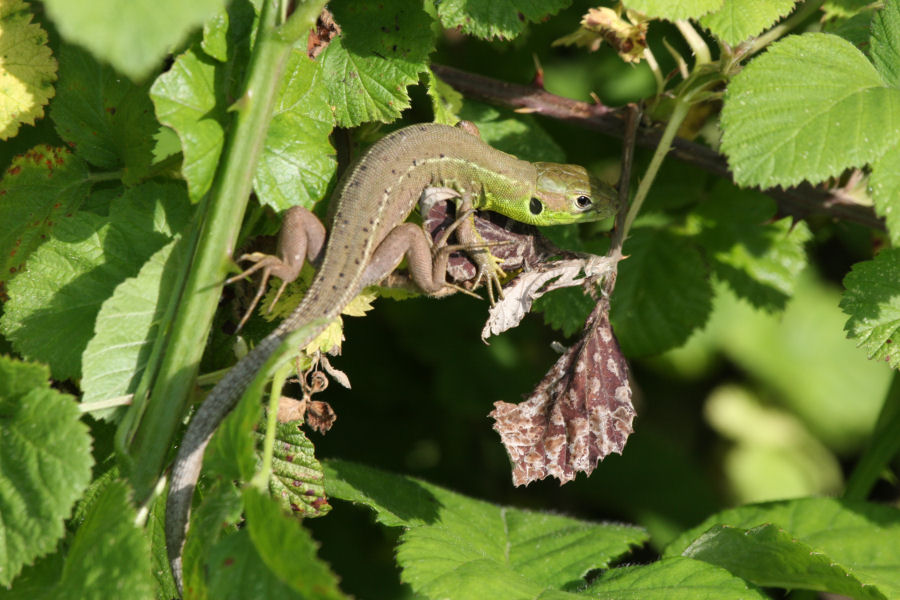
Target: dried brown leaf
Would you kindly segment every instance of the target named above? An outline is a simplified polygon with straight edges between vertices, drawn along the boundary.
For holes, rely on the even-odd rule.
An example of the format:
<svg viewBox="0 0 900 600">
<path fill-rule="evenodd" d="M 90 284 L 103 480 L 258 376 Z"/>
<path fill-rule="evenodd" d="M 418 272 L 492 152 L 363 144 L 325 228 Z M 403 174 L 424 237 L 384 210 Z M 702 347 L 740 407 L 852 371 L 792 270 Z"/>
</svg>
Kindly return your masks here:
<svg viewBox="0 0 900 600">
<path fill-rule="evenodd" d="M 632 428 L 635 412 L 632 406 L 627 364 L 619 348 L 608 319 L 608 301 L 601 300 L 589 318 L 583 337 L 564 353 L 528 398 L 519 404 L 496 402 L 490 416 L 495 419 L 494 428 L 499 434 L 513 464 L 513 482 L 517 487 L 552 475 L 564 483 L 573 480 L 578 472 L 591 473 L 600 459 L 612 453 L 621 453 Z"/>
</svg>

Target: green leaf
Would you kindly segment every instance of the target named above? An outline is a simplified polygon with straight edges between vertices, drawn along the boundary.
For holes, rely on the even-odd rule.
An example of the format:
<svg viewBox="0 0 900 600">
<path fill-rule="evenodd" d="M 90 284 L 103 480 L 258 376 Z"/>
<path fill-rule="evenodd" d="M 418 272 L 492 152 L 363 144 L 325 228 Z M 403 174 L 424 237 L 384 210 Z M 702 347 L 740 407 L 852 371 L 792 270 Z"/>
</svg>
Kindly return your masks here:
<svg viewBox="0 0 900 600">
<path fill-rule="evenodd" d="M 275 443 L 272 461 L 272 472 L 269 482 L 269 491 L 284 511 L 292 511 L 304 517 L 314 517 L 326 515 L 331 509 L 326 497 L 323 484 L 324 476 L 321 465 L 315 457 L 315 448 L 299 426 L 299 422 L 277 423 Z M 261 441 L 265 436 L 257 431 L 256 436 Z"/>
<path fill-rule="evenodd" d="M 804 589 L 833 593 L 863 600 L 884 600 L 885 596 L 872 586 L 861 581 L 847 568 L 834 562 L 832 558 L 791 537 L 788 533 L 772 525 L 762 525 L 748 530 L 725 526 L 715 526 L 698 538 L 684 551 L 683 555 L 723 567 L 738 576 L 763 587 L 775 587 L 791 589 Z"/>
<path fill-rule="evenodd" d="M 205 597 L 203 593 L 207 586 L 207 576 L 221 564 L 214 556 L 223 536 L 227 539 L 234 536 L 225 536 L 226 532 L 236 530 L 235 524 L 242 520 L 242 505 L 240 492 L 231 480 L 220 479 L 207 489 L 202 489 L 202 501 L 196 510 L 192 512 L 183 555 L 184 587 L 199 598 Z M 212 585 L 222 584 L 229 579 L 218 574 L 209 580 Z M 258 597 L 264 598 L 268 596 L 249 594 L 241 597 L 246 598 Z M 166 555 L 165 562 L 168 571 L 168 559 Z M 209 598 L 225 597 L 218 595 L 213 595 Z M 250 554 L 256 555 L 251 546 Z M 231 581 L 232 586 L 237 582 Z"/>
<path fill-rule="evenodd" d="M 273 116 L 254 178 L 254 188 L 262 205 L 270 205 L 279 212 L 298 204 L 311 208 L 324 195 L 336 169 L 334 151 L 328 138 L 334 123 L 334 117 L 329 109 L 327 95 L 318 62 L 310 61 L 305 51 L 295 50 L 289 60 L 273 111 Z"/>
<path fill-rule="evenodd" d="M 707 268 L 697 248 L 688 241 L 667 231 L 647 228 L 636 228 L 624 246 L 624 254 L 629 257 L 620 264 L 616 288 L 612 298 L 611 320 L 623 351 L 628 356 L 654 354 L 681 345 L 696 328 L 702 327 L 710 314 L 712 290 L 707 277 Z"/>
<path fill-rule="evenodd" d="M 750 505 L 725 511 L 712 516 L 696 527 L 684 533 L 665 549 L 664 556 L 675 556 L 687 551 L 691 545 L 714 526 L 723 525 L 747 530 L 766 525 L 783 529 L 787 537 L 808 546 L 812 552 L 822 554 L 863 583 L 874 586 L 886 596 L 891 598 L 900 596 L 900 509 L 871 503 L 825 498 L 806 498 L 795 500 Z M 752 560 L 746 560 L 748 568 L 763 560 L 764 556 L 754 555 Z"/>
<path fill-rule="evenodd" d="M 88 429 L 80 420 L 80 414 L 73 399 L 50 388 L 46 368 L 0 356 L 0 413 L 3 423 L 3 434 L 0 439 L 0 536 L 3 540 L 0 550 L 0 585 L 8 586 L 24 565 L 53 550 L 64 533 L 64 521 L 71 513 L 73 505 L 87 487 L 92 472 L 91 441 Z"/>
<path fill-rule="evenodd" d="M 486 39 L 498 38 L 503 39 L 511 39 L 523 32 L 528 22 L 536 23 L 570 5 L 572 0 L 443 0 L 437 4 L 437 11 L 442 25 L 447 29 L 460 28 L 463 33 Z"/>
<path fill-rule="evenodd" d="M 10 282 L 5 314 L 0 319 L 0 327 L 21 353 L 47 362 L 57 380 L 81 375 L 81 356 L 94 331 L 95 320 L 102 304 L 122 281 L 137 274 L 144 262 L 171 239 L 175 229 L 186 222 L 186 204 L 182 186 L 174 183 L 163 185 L 152 183 L 128 189 L 111 207 L 109 218 L 82 212 L 60 221 L 53 232 L 54 236 L 32 254 L 28 269 Z"/>
<path fill-rule="evenodd" d="M 176 598 L 178 594 L 169 565 L 165 542 L 165 512 L 166 498 L 165 494 L 160 494 L 153 500 L 145 528 L 146 536 L 150 541 L 151 563 L 151 572 L 156 582 L 156 598 Z"/>
<path fill-rule="evenodd" d="M 140 528 L 135 525 L 136 513 L 129 500 L 129 489 L 123 481 L 115 481 L 104 490 L 77 531 L 67 554 L 65 564 L 56 597 L 89 600 L 93 599 L 102 600 L 119 597 L 126 591 L 128 598 L 154 598 L 149 545 Z"/>
<path fill-rule="evenodd" d="M 287 600 L 308 600 L 310 596 L 303 595 L 290 587 L 271 572 L 262 561 L 251 540 L 247 530 L 243 529 L 220 540 L 210 550 L 209 568 L 210 584 L 207 597 L 196 593 L 194 597 L 206 597 L 218 600 L 245 600 L 249 598 Z"/>
<path fill-rule="evenodd" d="M 876 213 L 884 218 L 892 244 L 900 247 L 900 142 L 881 157 L 873 164 L 869 182 Z"/>
<path fill-rule="evenodd" d="M 795 185 L 803 180 L 817 182 L 842 173 L 846 168 L 863 166 L 879 158 L 900 138 L 900 90 L 887 88 L 881 76 L 861 52 L 846 40 L 830 34 L 805 34 L 788 37 L 774 44 L 733 79 L 726 92 L 722 116 L 722 149 L 727 155 L 737 183 L 743 186 Z"/>
<path fill-rule="evenodd" d="M 900 343 L 900 288 L 896 285 L 900 278 L 900 249 L 885 249 L 872 260 L 855 264 L 850 272 L 844 279 L 845 292 L 840 304 L 842 310 L 849 315 L 845 328 L 849 337 L 857 340 L 857 346 L 864 348 L 869 358 L 884 361 L 892 368 L 900 367 L 900 352 L 894 350 L 896 344 Z"/>
<path fill-rule="evenodd" d="M 243 497 L 247 519 L 247 530 L 264 564 L 282 581 L 306 597 L 343 599 L 344 595 L 340 591 L 337 578 L 327 565 L 316 556 L 317 546 L 308 531 L 301 526 L 299 521 L 284 514 L 276 503 L 255 488 L 249 487 L 244 490 Z"/>
<path fill-rule="evenodd" d="M 629 0 L 628 7 L 643 13 L 647 16 L 669 20 L 684 19 L 695 19 L 713 11 L 719 10 L 723 5 L 723 0 Z"/>
<path fill-rule="evenodd" d="M 82 204 L 90 189 L 87 168 L 84 162 L 66 149 L 41 145 L 35 147 L 23 155 L 15 157 L 0 183 L 0 223 L 4 223 L 0 230 L 0 282 L 5 281 L 22 269 L 31 253 L 46 239 L 60 220 L 65 218 Z"/>
<path fill-rule="evenodd" d="M 900 88 L 900 3 L 894 1 L 884 3 L 883 8 L 877 12 L 872 24 L 870 54 L 876 68 L 887 83 L 894 88 Z"/>
<path fill-rule="evenodd" d="M 479 130 L 482 139 L 491 146 L 529 161 L 565 162 L 565 153 L 550 135 L 532 118 L 520 115 L 510 116 L 512 113 L 501 111 L 482 103 L 467 101 L 460 112 L 460 118 L 475 122 Z"/>
<path fill-rule="evenodd" d="M 3 59 L 0 71 L 0 141 L 16 136 L 22 124 L 34 125 L 36 119 L 44 116 L 43 106 L 56 94 L 52 83 L 56 80 L 57 64 L 48 45 L 46 32 L 37 23 L 31 23 L 32 15 L 27 4 L 21 0 L 9 0 L 0 5 L 0 55 Z"/>
<path fill-rule="evenodd" d="M 594 303 L 589 296 L 585 295 L 581 287 L 556 290 L 540 298 L 534 303 L 533 310 L 542 312 L 545 323 L 562 332 L 564 336 L 571 336 L 584 328 L 586 318 L 594 307 Z"/>
<path fill-rule="evenodd" d="M 101 60 L 109 63 L 115 68 L 136 81 L 147 76 L 171 49 L 183 41 L 190 31 L 215 14 L 224 4 L 224 0 L 200 0 L 192 2 L 177 0 L 133 0 L 123 4 L 118 0 L 97 0 L 90 2 L 72 2 L 68 0 L 49 0 L 45 3 L 47 12 L 64 38 L 85 47 Z M 115 15 L 114 26 L 110 26 L 110 15 Z"/>
<path fill-rule="evenodd" d="M 136 85 L 107 66 L 98 62 L 83 49 L 70 45 L 63 45 L 60 51 L 60 78 L 56 97 L 51 105 L 50 114 L 59 135 L 73 147 L 76 154 L 95 166 L 110 170 L 123 169 L 123 180 L 134 182 L 146 174 L 152 160 L 153 136 L 159 128 L 147 95 L 149 84 Z"/>
<path fill-rule="evenodd" d="M 83 403 L 96 402 L 132 394 L 138 386 L 167 308 L 167 301 L 176 291 L 177 279 L 181 266 L 181 253 L 173 252 L 178 240 L 173 240 L 150 257 L 136 276 L 127 279 L 117 286 L 111 297 L 104 301 L 96 318 L 95 333 L 82 354 L 83 376 L 81 383 Z M 121 417 L 126 407 L 120 407 L 91 412 L 97 418 Z"/>
<path fill-rule="evenodd" d="M 621 567 L 607 570 L 582 593 L 598 598 L 606 598 L 646 600 L 766 600 L 768 596 L 722 568 L 701 561 L 683 557 L 671 557 L 646 565 Z"/>
<path fill-rule="evenodd" d="M 588 570 L 604 567 L 646 539 L 645 531 L 630 526 L 591 523 L 566 517 L 497 506 L 467 497 L 419 480 L 379 472 L 373 469 L 340 461 L 328 461 L 326 465 L 326 490 L 332 498 L 341 498 L 362 503 L 376 511 L 379 521 L 387 525 L 402 525 L 410 528 L 402 535 L 397 559 L 403 569 L 402 578 L 418 592 L 431 597 L 471 597 L 474 590 L 486 590 L 481 597 L 504 598 L 517 597 L 513 589 L 536 596 L 541 592 L 579 583 Z"/>
<path fill-rule="evenodd" d="M 807 263 L 804 245 L 812 238 L 808 228 L 803 222 L 795 224 L 790 217 L 771 222 L 777 207 L 772 199 L 753 190 L 739 190 L 727 183 L 721 182 L 716 185 L 710 198 L 699 205 L 694 214 L 702 227 L 697 237 L 707 254 L 715 274 L 727 283 L 738 295 L 746 298 L 755 306 L 769 310 L 782 310 L 788 298 L 792 296 L 798 275 Z"/>
<path fill-rule="evenodd" d="M 463 99 L 461 94 L 453 88 L 434 75 L 430 68 L 426 75 L 427 86 L 426 90 L 431 102 L 435 122 L 450 125 L 455 125 L 459 120 L 458 114 L 463 104 Z"/>
<path fill-rule="evenodd" d="M 724 4 L 716 11 L 702 17 L 699 22 L 713 34 L 731 45 L 735 45 L 761 32 L 791 11 L 797 0 L 757 0 L 750 2 L 743 0 L 724 0 Z"/>
<path fill-rule="evenodd" d="M 176 58 L 171 68 L 153 83 L 150 93 L 159 121 L 175 130 L 181 141 L 183 160 L 181 171 L 188 184 L 191 200 L 196 202 L 209 190 L 217 167 L 225 136 L 225 123 L 229 122 L 223 91 L 217 81 L 221 80 L 218 63 L 204 54 L 197 44 Z"/>
<path fill-rule="evenodd" d="M 376 3 L 345 0 L 329 4 L 337 22 L 342 28 L 342 35 L 333 40 L 319 58 L 325 77 L 324 81 L 337 122 L 342 127 L 352 127 L 368 121 L 393 122 L 410 104 L 407 86 L 418 83 L 419 74 L 427 71 L 428 56 L 434 48 L 434 34 L 430 26 L 431 20 L 420 5 L 402 0 L 386 0 Z"/>
</svg>

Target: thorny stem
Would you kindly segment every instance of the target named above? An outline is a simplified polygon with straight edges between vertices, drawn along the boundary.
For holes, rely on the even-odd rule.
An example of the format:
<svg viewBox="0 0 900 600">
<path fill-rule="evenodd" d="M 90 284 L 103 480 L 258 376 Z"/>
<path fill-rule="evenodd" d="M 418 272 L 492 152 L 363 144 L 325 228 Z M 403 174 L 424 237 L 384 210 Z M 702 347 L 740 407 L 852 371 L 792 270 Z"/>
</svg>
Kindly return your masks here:
<svg viewBox="0 0 900 600">
<path fill-rule="evenodd" d="M 676 20 L 675 24 L 693 52 L 695 59 L 694 68 L 711 62 L 711 57 L 709 48 L 703 39 L 688 21 L 684 20 Z"/>
</svg>

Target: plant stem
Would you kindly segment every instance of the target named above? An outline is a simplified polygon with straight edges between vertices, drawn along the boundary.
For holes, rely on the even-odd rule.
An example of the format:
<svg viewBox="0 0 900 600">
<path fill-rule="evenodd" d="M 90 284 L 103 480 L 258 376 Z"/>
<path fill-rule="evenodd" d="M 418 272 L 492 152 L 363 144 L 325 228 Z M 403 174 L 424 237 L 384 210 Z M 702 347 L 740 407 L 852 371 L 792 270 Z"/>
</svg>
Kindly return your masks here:
<svg viewBox="0 0 900 600">
<path fill-rule="evenodd" d="M 688 21 L 684 20 L 676 20 L 675 24 L 686 41 L 691 48 L 695 58 L 694 69 L 701 65 L 711 63 L 711 57 L 709 48 L 703 39 Z"/>
<path fill-rule="evenodd" d="M 888 391 L 870 441 L 871 445 L 865 452 L 853 472 L 847 483 L 843 496 L 850 499 L 863 499 L 867 498 L 874 484 L 885 470 L 890 462 L 900 451 L 900 372 L 895 372 L 891 385 Z"/>
<path fill-rule="evenodd" d="M 263 444 L 262 465 L 249 483 L 264 492 L 267 488 L 270 476 L 276 431 L 278 410 L 282 389 L 291 370 L 291 362 L 286 362 L 278 368 L 273 377 L 269 399 L 267 418 L 266 432 Z"/>
<path fill-rule="evenodd" d="M 149 400 L 136 394 L 134 405 L 117 433 L 117 445 L 125 461 L 138 502 L 147 496 L 161 469 L 174 432 L 184 413 L 189 394 L 193 386 L 212 321 L 252 187 L 256 163 L 263 147 L 284 67 L 296 41 L 312 28 L 325 0 L 311 0 L 301 5 L 288 21 L 291 25 L 287 33 L 277 27 L 281 4 L 280 0 L 267 0 L 262 7 L 256 43 L 250 59 L 243 97 L 235 104 L 237 111 L 229 132 L 212 188 L 197 214 L 194 229 L 188 239 L 196 243 L 187 262 L 187 277 L 179 293 L 170 300 L 177 304 L 172 319 L 167 321 L 153 351 L 160 355 L 157 364 L 149 365 L 139 389 L 153 389 Z"/>
<path fill-rule="evenodd" d="M 672 113 L 658 145 L 653 155 L 642 180 L 641 180 L 625 220 L 622 233 L 623 242 L 627 237 L 633 223 L 640 210 L 650 188 L 666 155 L 672 146 L 673 141 L 690 108 L 690 102 L 682 96 L 676 99 Z"/>
<path fill-rule="evenodd" d="M 745 57 L 748 57 L 753 54 L 766 47 L 770 44 L 795 28 L 803 22 L 823 5 L 826 0 L 811 0 L 806 2 L 790 17 L 753 40 L 750 49 L 746 52 Z"/>
</svg>

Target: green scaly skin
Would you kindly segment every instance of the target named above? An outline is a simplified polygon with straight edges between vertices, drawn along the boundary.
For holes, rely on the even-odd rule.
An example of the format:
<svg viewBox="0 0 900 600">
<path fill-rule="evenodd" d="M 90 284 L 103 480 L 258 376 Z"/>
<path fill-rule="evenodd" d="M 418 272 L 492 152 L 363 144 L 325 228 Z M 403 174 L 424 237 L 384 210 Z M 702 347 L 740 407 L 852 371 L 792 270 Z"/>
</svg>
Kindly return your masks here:
<svg viewBox="0 0 900 600">
<path fill-rule="evenodd" d="M 182 553 L 192 495 L 199 475 L 204 450 L 216 428 L 237 403 L 251 381 L 289 333 L 313 322 L 328 324 L 365 287 L 386 277 L 407 253 L 413 280 L 427 293 L 437 293 L 443 288 L 447 254 L 437 251 L 431 264 L 431 250 L 422 230 L 404 222 L 414 208 L 424 188 L 431 186 L 455 188 L 474 208 L 498 212 L 516 220 L 535 225 L 554 225 L 600 220 L 616 214 L 616 190 L 588 174 L 582 166 L 527 162 L 486 145 L 473 130 L 426 123 L 398 130 L 376 143 L 349 169 L 337 187 L 332 200 L 335 210 L 323 261 L 305 297 L 291 315 L 234 366 L 211 391 L 190 422 L 173 465 L 166 511 L 166 538 L 170 562 L 178 589 L 182 591 Z M 461 224 L 458 233 L 464 244 L 475 236 L 471 219 Z M 496 267 L 488 254 L 478 265 L 496 280 Z M 316 326 L 297 345 L 303 348 L 325 328 Z M 303 251 L 291 255 L 289 260 L 303 260 Z"/>
</svg>

